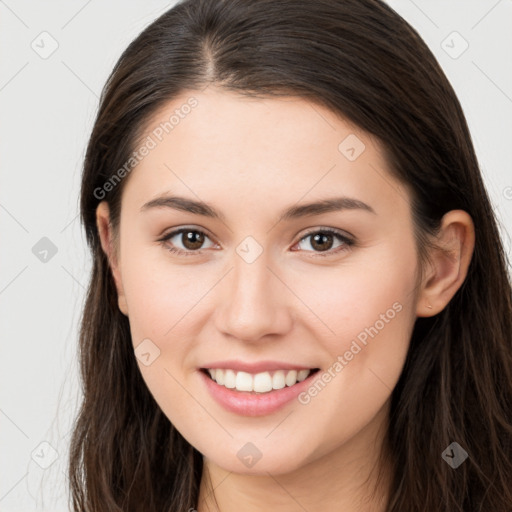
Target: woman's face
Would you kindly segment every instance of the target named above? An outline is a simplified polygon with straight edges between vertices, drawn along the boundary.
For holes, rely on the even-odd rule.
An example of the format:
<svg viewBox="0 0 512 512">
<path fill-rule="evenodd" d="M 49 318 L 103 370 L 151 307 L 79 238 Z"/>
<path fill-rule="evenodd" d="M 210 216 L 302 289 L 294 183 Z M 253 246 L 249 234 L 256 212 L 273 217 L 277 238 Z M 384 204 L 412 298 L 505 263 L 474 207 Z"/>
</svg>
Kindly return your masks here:
<svg viewBox="0 0 512 512">
<path fill-rule="evenodd" d="M 339 450 L 346 450 L 384 423 L 391 393 L 402 371 L 416 314 L 418 264 L 409 199 L 406 189 L 390 175 L 378 146 L 368 134 L 343 121 L 327 109 L 298 98 L 251 99 L 210 87 L 202 92 L 188 91 L 161 109 L 152 119 L 138 149 L 142 159 L 127 178 L 122 198 L 118 260 L 115 268 L 122 311 L 128 315 L 135 352 L 142 376 L 158 404 L 182 435 L 212 462 L 234 473 L 279 473 L 291 471 Z M 213 382 L 201 368 L 235 369 L 235 363 L 262 363 L 256 383 L 282 385 L 288 367 L 321 369 L 296 385 L 269 392 L 237 391 Z M 225 383 L 253 384 L 248 375 L 224 372 Z M 185 227 L 186 231 L 159 242 L 163 237 Z M 328 201 L 324 207 L 306 207 Z"/>
</svg>

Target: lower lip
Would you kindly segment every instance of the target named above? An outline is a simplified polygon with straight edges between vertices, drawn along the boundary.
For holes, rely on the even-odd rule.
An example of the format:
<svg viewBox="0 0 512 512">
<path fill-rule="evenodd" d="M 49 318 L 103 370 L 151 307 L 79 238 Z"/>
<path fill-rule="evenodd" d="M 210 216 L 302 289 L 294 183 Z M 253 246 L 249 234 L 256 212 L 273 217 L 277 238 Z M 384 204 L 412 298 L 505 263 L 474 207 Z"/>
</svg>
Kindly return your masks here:
<svg viewBox="0 0 512 512">
<path fill-rule="evenodd" d="M 261 416 L 270 414 L 279 410 L 294 399 L 302 392 L 311 385 L 315 377 L 320 371 L 309 374 L 307 378 L 299 382 L 292 386 L 285 386 L 285 388 L 264 393 L 257 394 L 252 392 L 238 391 L 234 389 L 230 389 L 218 384 L 201 370 L 198 370 L 211 396 L 222 406 L 229 411 L 244 416 Z"/>
</svg>

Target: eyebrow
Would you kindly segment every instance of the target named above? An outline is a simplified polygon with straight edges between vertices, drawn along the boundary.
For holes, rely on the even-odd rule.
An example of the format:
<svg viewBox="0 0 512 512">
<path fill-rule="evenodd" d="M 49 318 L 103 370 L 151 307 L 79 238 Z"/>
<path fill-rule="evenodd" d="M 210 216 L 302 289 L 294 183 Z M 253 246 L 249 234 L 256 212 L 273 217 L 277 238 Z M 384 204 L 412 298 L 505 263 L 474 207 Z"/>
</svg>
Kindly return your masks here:
<svg viewBox="0 0 512 512">
<path fill-rule="evenodd" d="M 376 214 L 375 210 L 367 204 L 355 198 L 343 197 L 335 197 L 297 206 L 293 206 L 283 211 L 279 218 L 279 222 L 289 220 L 331 212 L 358 209 Z M 178 196 L 160 196 L 145 203 L 141 208 L 141 212 L 154 208 L 169 208 L 225 221 L 225 218 L 223 214 L 207 203 Z"/>
</svg>

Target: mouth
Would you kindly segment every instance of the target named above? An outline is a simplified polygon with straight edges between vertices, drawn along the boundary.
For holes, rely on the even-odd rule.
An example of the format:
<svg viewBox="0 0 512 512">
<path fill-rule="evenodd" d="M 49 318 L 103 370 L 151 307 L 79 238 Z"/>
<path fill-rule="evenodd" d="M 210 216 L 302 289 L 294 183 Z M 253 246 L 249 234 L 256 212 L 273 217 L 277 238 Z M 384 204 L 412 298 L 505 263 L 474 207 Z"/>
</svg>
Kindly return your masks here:
<svg viewBox="0 0 512 512">
<path fill-rule="evenodd" d="M 200 371 L 217 384 L 233 391 L 243 392 L 243 394 L 258 395 L 269 393 L 288 387 L 292 387 L 316 374 L 321 369 L 317 368 L 298 370 L 277 370 L 264 372 L 253 374 L 246 372 L 218 368 L 216 369 L 200 368 Z"/>
</svg>

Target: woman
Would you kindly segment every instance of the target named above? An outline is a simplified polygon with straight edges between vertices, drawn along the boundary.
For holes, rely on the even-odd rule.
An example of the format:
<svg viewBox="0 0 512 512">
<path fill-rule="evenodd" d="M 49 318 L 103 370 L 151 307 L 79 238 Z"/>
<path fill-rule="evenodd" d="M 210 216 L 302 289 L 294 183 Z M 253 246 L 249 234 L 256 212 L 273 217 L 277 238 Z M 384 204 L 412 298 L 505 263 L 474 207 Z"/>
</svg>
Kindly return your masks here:
<svg viewBox="0 0 512 512">
<path fill-rule="evenodd" d="M 105 87 L 85 159 L 80 210 L 93 256 L 93 269 L 82 321 L 80 340 L 84 399 L 72 438 L 69 475 L 74 510 L 145 511 L 317 510 L 420 511 L 509 511 L 512 506 L 512 307 L 506 260 L 463 112 L 450 84 L 422 39 L 398 14 L 380 0 L 183 0 L 144 30 L 120 57 Z"/>
</svg>

